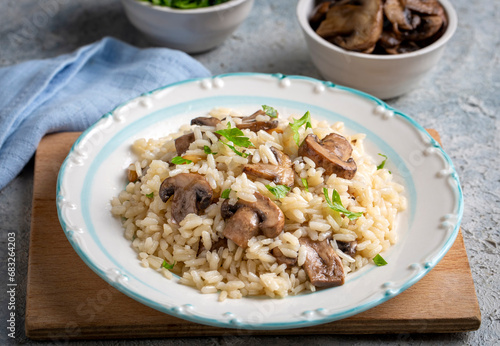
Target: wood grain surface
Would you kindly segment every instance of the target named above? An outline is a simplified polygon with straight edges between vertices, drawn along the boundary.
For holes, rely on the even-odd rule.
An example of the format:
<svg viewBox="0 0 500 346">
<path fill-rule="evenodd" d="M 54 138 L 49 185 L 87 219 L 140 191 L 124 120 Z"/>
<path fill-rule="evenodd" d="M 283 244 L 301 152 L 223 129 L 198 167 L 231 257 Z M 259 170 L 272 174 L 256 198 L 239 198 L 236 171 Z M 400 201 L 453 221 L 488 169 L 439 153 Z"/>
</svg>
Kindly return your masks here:
<svg viewBox="0 0 500 346">
<path fill-rule="evenodd" d="M 137 302 L 113 288 L 88 268 L 75 252 L 66 238 L 58 220 L 55 199 L 57 175 L 61 164 L 79 133 L 60 133 L 47 136 L 41 141 L 36 155 L 28 278 L 26 317 L 26 333 L 29 338 L 55 340 L 128 338 L 268 334 L 336 334 L 401 333 L 441 333 L 477 330 L 480 325 L 480 311 L 461 232 L 450 250 L 439 264 L 420 281 L 396 297 L 372 309 L 343 320 L 311 327 L 276 331 L 252 331 L 211 327 L 186 321 L 164 314 Z M 439 141 L 439 135 L 433 129 L 428 132 Z"/>
</svg>

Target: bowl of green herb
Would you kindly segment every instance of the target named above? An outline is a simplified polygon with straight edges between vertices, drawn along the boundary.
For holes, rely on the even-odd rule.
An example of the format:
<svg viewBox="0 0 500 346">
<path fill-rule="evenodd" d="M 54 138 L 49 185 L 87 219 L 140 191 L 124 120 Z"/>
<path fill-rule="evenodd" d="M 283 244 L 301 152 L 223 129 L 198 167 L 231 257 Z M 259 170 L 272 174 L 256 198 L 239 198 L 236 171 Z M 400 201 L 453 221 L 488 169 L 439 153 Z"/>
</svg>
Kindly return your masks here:
<svg viewBox="0 0 500 346">
<path fill-rule="evenodd" d="M 254 0 L 121 0 L 130 22 L 147 37 L 149 41 L 158 45 L 181 50 L 190 53 L 198 53 L 210 50 L 221 44 L 247 17 L 252 7 Z"/>
</svg>

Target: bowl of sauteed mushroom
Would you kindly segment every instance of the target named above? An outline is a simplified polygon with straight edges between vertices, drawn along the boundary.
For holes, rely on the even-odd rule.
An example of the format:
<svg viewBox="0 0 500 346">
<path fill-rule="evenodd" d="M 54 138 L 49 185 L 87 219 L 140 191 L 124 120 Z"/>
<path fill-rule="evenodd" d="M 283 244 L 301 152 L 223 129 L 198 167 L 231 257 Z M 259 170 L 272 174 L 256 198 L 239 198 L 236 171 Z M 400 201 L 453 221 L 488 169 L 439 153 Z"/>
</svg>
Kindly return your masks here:
<svg viewBox="0 0 500 346">
<path fill-rule="evenodd" d="M 335 83 L 359 89 L 383 99 L 399 96 L 415 88 L 423 77 L 437 64 L 443 53 L 446 43 L 450 40 L 457 28 L 457 15 L 450 2 L 446 0 L 332 0 L 325 1 L 310 0 L 300 0 L 297 7 L 297 16 L 308 45 L 312 60 L 322 75 Z"/>
</svg>

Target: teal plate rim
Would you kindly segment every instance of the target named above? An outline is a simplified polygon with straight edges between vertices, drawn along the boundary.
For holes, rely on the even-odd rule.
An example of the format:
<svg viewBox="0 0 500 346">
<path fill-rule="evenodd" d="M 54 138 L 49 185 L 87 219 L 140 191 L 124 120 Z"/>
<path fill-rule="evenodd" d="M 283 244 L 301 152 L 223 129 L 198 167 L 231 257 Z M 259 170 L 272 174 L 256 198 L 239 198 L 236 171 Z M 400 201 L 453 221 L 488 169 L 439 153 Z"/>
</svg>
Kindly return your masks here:
<svg viewBox="0 0 500 346">
<path fill-rule="evenodd" d="M 453 244 L 458 234 L 463 213 L 463 193 L 457 172 L 450 158 L 442 148 L 421 125 L 409 116 L 390 106 L 378 98 L 355 89 L 337 85 L 331 82 L 304 76 L 292 75 L 243 72 L 221 74 L 206 78 L 189 79 L 170 84 L 144 93 L 118 105 L 112 110 L 106 113 L 95 123 L 83 132 L 72 146 L 59 171 L 56 190 L 56 201 L 58 217 L 65 234 L 75 251 L 89 268 L 109 284 L 128 296 L 150 307 L 173 316 L 190 321 L 218 327 L 254 330 L 274 330 L 306 327 L 330 322 L 349 317 L 374 307 L 401 293 L 416 283 L 438 264 Z M 97 125 L 100 121 L 112 115 L 116 110 L 133 101 L 142 97 L 147 96 L 159 91 L 183 84 L 199 82 L 204 80 L 240 76 L 251 76 L 270 77 L 282 80 L 286 78 L 292 80 L 304 80 L 321 84 L 325 87 L 345 91 L 369 100 L 403 118 L 431 143 L 432 147 L 438 150 L 448 165 L 451 172 L 450 177 L 456 182 L 457 196 L 457 220 L 453 230 L 438 253 L 425 266 L 417 275 L 408 280 L 397 290 L 385 295 L 380 298 L 341 312 L 323 316 L 319 319 L 282 323 L 242 323 L 238 320 L 230 319 L 223 321 L 219 319 L 212 319 L 184 313 L 179 307 L 168 308 L 154 301 L 132 292 L 119 282 L 111 280 L 108 275 L 94 264 L 72 238 L 73 231 L 68 226 L 61 211 L 61 201 L 65 201 L 61 191 L 61 184 L 70 156 L 78 145 Z"/>
</svg>

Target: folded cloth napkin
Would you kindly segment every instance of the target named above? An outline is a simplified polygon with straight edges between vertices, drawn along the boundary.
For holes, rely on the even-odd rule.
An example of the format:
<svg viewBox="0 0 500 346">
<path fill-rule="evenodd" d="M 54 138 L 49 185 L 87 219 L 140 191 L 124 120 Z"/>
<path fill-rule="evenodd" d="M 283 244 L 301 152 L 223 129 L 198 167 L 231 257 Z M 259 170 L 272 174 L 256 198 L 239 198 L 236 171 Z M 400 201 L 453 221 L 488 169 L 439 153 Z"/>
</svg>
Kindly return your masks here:
<svg viewBox="0 0 500 346">
<path fill-rule="evenodd" d="M 139 49 L 112 38 L 105 38 L 95 43 L 83 47 L 72 53 L 50 59 L 29 61 L 12 66 L 0 68 L 0 190 L 8 184 L 23 168 L 35 151 L 44 134 L 61 131 L 82 131 L 99 119 L 102 115 L 121 103 L 144 92 L 181 80 L 210 76 L 209 71 L 188 55 L 182 52 L 163 48 Z"/>
</svg>

